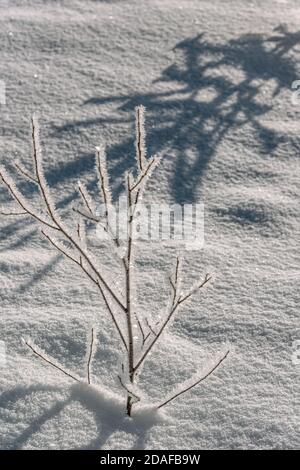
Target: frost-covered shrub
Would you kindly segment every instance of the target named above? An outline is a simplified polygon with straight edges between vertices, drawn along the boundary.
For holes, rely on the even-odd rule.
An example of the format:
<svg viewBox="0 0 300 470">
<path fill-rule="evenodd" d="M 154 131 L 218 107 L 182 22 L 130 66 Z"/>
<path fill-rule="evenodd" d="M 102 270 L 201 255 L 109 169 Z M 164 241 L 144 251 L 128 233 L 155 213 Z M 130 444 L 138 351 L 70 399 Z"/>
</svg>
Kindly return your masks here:
<svg viewBox="0 0 300 470">
<path fill-rule="evenodd" d="M 139 391 L 136 385 L 140 370 L 152 349 L 160 338 L 182 304 L 207 284 L 210 279 L 209 275 L 183 293 L 180 286 L 181 268 L 180 258 L 177 258 L 174 272 L 169 278 L 171 294 L 166 316 L 153 325 L 147 320 L 141 320 L 134 308 L 134 287 L 135 281 L 133 269 L 135 255 L 133 229 L 138 206 L 142 199 L 146 184 L 161 159 L 156 155 L 146 158 L 144 115 L 144 108 L 140 105 L 136 110 L 136 171 L 125 173 L 125 187 L 127 202 L 126 239 L 121 241 L 110 223 L 110 213 L 112 206 L 112 199 L 107 168 L 105 148 L 101 146 L 96 148 L 96 160 L 95 171 L 104 208 L 100 217 L 95 209 L 96 205 L 84 185 L 79 182 L 78 191 L 82 202 L 81 206 L 73 209 L 76 213 L 77 219 L 73 228 L 63 219 L 53 201 L 44 173 L 38 123 L 35 117 L 31 118 L 33 157 L 33 170 L 30 174 L 18 161 L 14 164 L 20 175 L 34 183 L 38 187 L 41 203 L 41 210 L 37 211 L 22 194 L 5 168 L 0 167 L 0 177 L 18 206 L 8 211 L 2 210 L 0 214 L 10 216 L 30 216 L 42 226 L 41 232 L 52 246 L 75 264 L 97 289 L 120 339 L 120 345 L 123 349 L 123 358 L 118 379 L 127 396 L 126 413 L 131 417 L 133 404 L 140 400 Z M 123 272 L 125 289 L 121 294 L 88 247 L 85 221 L 95 223 L 102 227 L 110 241 Z M 230 351 L 225 351 L 218 362 L 212 366 L 201 376 L 192 377 L 187 383 L 183 384 L 157 407 L 160 408 L 205 380 L 225 359 Z M 73 380 L 80 382 L 82 379 L 61 365 L 38 347 L 30 339 L 24 341 L 25 345 L 37 356 Z M 91 385 L 91 366 L 97 344 L 95 329 L 93 327 L 87 343 L 86 364 L 86 382 Z M 119 322 L 120 312 L 125 320 L 125 330 Z M 134 323 L 138 328 L 138 335 L 133 334 Z"/>
</svg>

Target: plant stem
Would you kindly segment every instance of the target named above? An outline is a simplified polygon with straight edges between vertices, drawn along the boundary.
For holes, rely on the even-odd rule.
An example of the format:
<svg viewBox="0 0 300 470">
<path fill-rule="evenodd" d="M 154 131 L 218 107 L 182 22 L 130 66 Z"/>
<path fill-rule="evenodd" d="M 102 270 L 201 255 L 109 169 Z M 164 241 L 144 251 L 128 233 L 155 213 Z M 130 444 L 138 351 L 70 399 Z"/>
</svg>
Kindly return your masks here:
<svg viewBox="0 0 300 470">
<path fill-rule="evenodd" d="M 132 226 L 133 218 L 132 205 L 132 201 L 130 185 L 130 178 L 128 174 L 127 181 L 128 209 L 128 215 L 127 219 L 128 225 L 127 252 L 127 258 L 125 263 L 126 279 L 126 316 L 127 320 L 128 342 L 128 366 L 129 380 L 133 385 L 134 379 L 134 346 L 133 341 L 132 318 L 132 305 L 131 298 L 132 294 L 131 289 L 131 281 L 132 283 L 131 274 L 132 250 Z M 127 397 L 126 412 L 128 416 L 131 416 L 132 406 L 132 396 L 128 393 Z"/>
</svg>

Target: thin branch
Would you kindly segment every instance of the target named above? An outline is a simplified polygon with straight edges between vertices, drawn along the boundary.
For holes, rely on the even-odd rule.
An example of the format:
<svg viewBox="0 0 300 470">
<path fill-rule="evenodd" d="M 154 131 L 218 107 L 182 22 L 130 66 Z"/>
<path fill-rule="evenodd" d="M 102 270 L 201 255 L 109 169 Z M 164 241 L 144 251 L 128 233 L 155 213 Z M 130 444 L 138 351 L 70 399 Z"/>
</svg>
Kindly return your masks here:
<svg viewBox="0 0 300 470">
<path fill-rule="evenodd" d="M 64 228 L 60 227 L 62 232 L 65 236 L 74 246 L 85 260 L 104 286 L 112 297 L 123 311 L 126 312 L 126 308 L 121 301 L 118 296 L 109 285 L 100 272 L 95 266 L 93 262 L 91 260 L 89 256 L 75 240 L 68 233 Z"/>
<path fill-rule="evenodd" d="M 177 287 L 179 277 L 179 273 L 180 259 L 178 256 L 176 259 L 175 275 L 175 284 Z"/>
<path fill-rule="evenodd" d="M 136 399 L 136 402 L 140 401 L 140 397 L 139 397 L 130 390 L 127 387 L 123 382 L 120 376 L 118 374 L 118 378 L 122 387 L 127 391 L 128 395 L 129 395 Z"/>
<path fill-rule="evenodd" d="M 11 179 L 4 168 L 5 167 L 0 167 L 0 176 L 4 184 L 5 184 L 13 198 L 15 199 L 24 212 L 31 216 L 39 222 L 55 230 L 59 229 L 55 226 L 49 223 L 26 206 L 28 205 L 23 201 L 23 197 L 21 194 L 14 185 L 13 181 Z M 23 213 L 19 214 L 22 215 L 26 215 Z"/>
<path fill-rule="evenodd" d="M 142 106 L 138 106 L 135 108 L 136 114 L 136 157 L 140 172 L 142 172 L 144 164 L 146 151 L 145 148 L 145 129 L 144 116 L 145 108 Z"/>
<path fill-rule="evenodd" d="M 150 171 L 154 163 L 159 163 L 158 158 L 155 154 L 149 162 L 145 170 L 144 169 L 142 173 L 140 176 L 130 189 L 132 191 L 134 191 L 143 181 L 146 178 Z"/>
<path fill-rule="evenodd" d="M 16 162 L 15 165 L 16 168 L 19 172 L 20 173 L 33 183 L 38 184 L 38 182 L 36 178 L 35 178 L 29 173 L 26 170 L 19 162 Z"/>
<path fill-rule="evenodd" d="M 91 364 L 93 353 L 94 335 L 94 328 L 92 328 L 91 331 L 91 340 L 89 349 L 89 353 L 87 363 L 87 376 L 88 384 L 90 384 L 91 383 L 90 379 L 91 371 L 90 373 Z"/>
<path fill-rule="evenodd" d="M 194 290 L 190 293 L 186 295 L 183 299 L 179 298 L 176 301 L 176 289 L 175 292 L 175 296 L 173 296 L 172 304 L 171 307 L 170 311 L 157 334 L 137 363 L 134 368 L 135 373 L 136 372 L 150 352 L 156 342 L 160 337 L 166 327 L 175 313 L 181 303 L 182 303 L 186 300 L 199 289 L 203 287 L 209 280 L 208 275 L 206 275 L 205 279 L 199 287 L 198 285 L 198 289 Z M 175 275 L 177 271 L 177 281 L 178 279 L 178 268 L 177 270 L 178 261 L 176 264 L 176 268 Z"/>
<path fill-rule="evenodd" d="M 90 267 L 105 287 L 112 297 L 121 308 L 126 312 L 126 308 L 115 292 L 113 290 L 108 284 L 94 264 L 91 260 L 89 256 L 69 233 L 62 223 L 56 215 L 55 210 L 52 206 L 47 189 L 47 184 L 45 179 L 43 173 L 41 166 L 40 157 L 40 152 L 38 136 L 38 131 L 36 127 L 36 123 L 34 118 L 32 118 L 32 132 L 33 152 L 33 156 L 35 167 L 36 176 L 38 181 L 40 190 L 46 206 L 48 212 L 57 229 L 68 239 L 86 261 Z"/>
<path fill-rule="evenodd" d="M 153 329 L 148 320 L 147 318 L 146 321 L 146 322 L 149 329 L 154 336 L 157 336 L 157 334 Z"/>
<path fill-rule="evenodd" d="M 84 185 L 80 182 L 78 184 L 78 190 L 82 198 L 84 203 L 88 210 L 90 214 L 93 214 L 93 212 L 90 198 Z"/>
<path fill-rule="evenodd" d="M 112 231 L 109 224 L 104 225 L 101 221 L 101 219 L 97 217 L 92 214 L 88 214 L 77 208 L 72 207 L 73 211 L 77 213 L 88 220 L 95 222 L 100 225 L 103 229 L 110 237 L 112 241 L 113 241 L 117 248 L 121 247 L 119 240 L 115 236 Z"/>
<path fill-rule="evenodd" d="M 227 357 L 230 351 L 229 349 L 225 354 L 218 362 L 205 376 L 201 378 L 191 385 L 177 393 L 158 406 L 158 410 L 159 409 L 166 405 L 181 395 L 190 390 L 202 382 L 210 376 L 220 365 Z"/>
<path fill-rule="evenodd" d="M 45 357 L 42 353 L 37 351 L 32 344 L 29 343 L 25 340 L 24 342 L 30 349 L 34 354 L 49 364 L 63 373 L 67 376 L 78 382 L 80 382 L 80 380 L 65 370 L 61 367 Z"/>
<path fill-rule="evenodd" d="M 84 267 L 81 256 L 78 261 L 76 258 L 72 257 L 70 253 L 67 251 L 51 237 L 46 233 L 42 230 L 40 231 L 56 249 L 69 259 L 80 267 L 92 282 L 96 284 L 98 287 L 98 280 L 95 279 L 88 271 L 85 267 Z"/>
<path fill-rule="evenodd" d="M 99 283 L 98 279 L 95 279 L 89 272 L 85 267 L 83 263 L 82 257 L 80 256 L 79 264 L 81 268 L 84 272 L 89 278 L 92 282 L 96 284 L 98 288 L 98 281 Z"/>
<path fill-rule="evenodd" d="M 196 291 L 201 289 L 202 288 L 210 281 L 212 277 L 208 274 L 206 274 L 204 281 L 199 285 L 193 288 L 184 296 L 179 299 L 178 300 L 179 305 L 191 297 Z"/>
<path fill-rule="evenodd" d="M 91 221 L 98 223 L 100 222 L 100 219 L 92 214 L 93 213 L 89 213 L 89 214 L 78 208 L 73 207 L 72 210 L 80 215 L 85 218 Z"/>
<path fill-rule="evenodd" d="M 128 351 L 128 347 L 122 332 L 120 328 L 112 310 L 110 306 L 102 288 L 99 282 L 97 282 L 97 284 L 103 299 L 108 310 L 115 325 L 126 351 Z"/>
<path fill-rule="evenodd" d="M 70 253 L 69 253 L 56 241 L 43 230 L 41 230 L 41 232 L 50 243 L 53 247 L 54 247 L 65 256 L 69 259 L 74 262 L 78 265 L 80 265 L 80 263 L 76 258 L 72 257 Z"/>
<path fill-rule="evenodd" d="M 83 264 L 82 258 L 80 257 L 79 261 L 75 258 L 63 248 L 47 234 L 43 230 L 42 233 L 54 247 L 69 259 L 78 265 L 84 272 L 92 282 L 96 284 L 99 289 L 106 306 L 110 314 L 118 332 L 121 339 L 124 345 L 126 350 L 128 349 L 126 342 L 119 326 L 117 322 L 110 306 L 98 280 L 94 279 L 93 277 L 85 267 Z"/>
<path fill-rule="evenodd" d="M 39 135 L 38 124 L 34 116 L 31 118 L 32 132 L 33 158 L 35 168 L 35 172 L 37 180 L 38 185 L 44 201 L 49 215 L 54 223 L 58 229 L 60 228 L 57 222 L 55 214 L 55 210 L 52 206 L 52 204 L 49 200 L 49 196 L 47 193 L 47 184 L 42 170 L 40 158 L 41 158 L 41 152 L 39 140 Z"/>
<path fill-rule="evenodd" d="M 111 203 L 111 197 L 109 188 L 108 175 L 106 163 L 106 158 L 104 145 L 100 147 L 96 147 L 96 168 L 98 173 L 98 177 L 100 188 L 104 203 L 105 209 L 105 216 L 107 224 L 109 220 L 109 206 Z"/>
<path fill-rule="evenodd" d="M 172 290 L 176 292 L 176 288 L 174 283 L 173 282 L 171 275 L 169 278 L 170 284 L 172 288 Z"/>
<path fill-rule="evenodd" d="M 27 216 L 29 215 L 27 211 L 25 212 L 26 211 L 20 212 L 16 211 L 8 212 L 0 210 L 0 215 L 7 216 L 18 216 L 27 215 Z"/>
<path fill-rule="evenodd" d="M 84 266 L 81 257 L 78 262 L 78 260 L 70 255 L 70 253 L 69 253 L 56 242 L 47 234 L 43 231 L 42 232 L 43 234 L 54 247 L 68 258 L 79 266 L 81 267 L 81 268 L 93 283 L 95 283 L 99 289 L 106 306 L 109 312 L 118 332 L 121 339 L 124 345 L 126 350 L 128 349 L 127 346 L 126 342 L 119 326 L 116 320 L 111 308 L 109 304 L 102 288 L 98 280 L 99 279 L 95 280 L 93 277 Z"/>
<path fill-rule="evenodd" d="M 145 339 L 145 333 L 143 329 L 142 325 L 135 311 L 134 314 L 136 318 L 136 320 L 138 324 L 142 337 L 143 343 L 144 345 Z"/>
<path fill-rule="evenodd" d="M 124 257 L 123 263 L 125 270 L 126 294 L 126 316 L 127 324 L 128 346 L 128 369 L 130 382 L 133 383 L 134 379 L 134 343 L 132 325 L 132 274 L 131 269 L 133 253 L 132 225 L 133 221 L 132 200 L 132 194 L 130 190 L 131 184 L 131 176 L 128 172 L 126 176 L 126 183 L 128 207 L 127 208 L 127 226 L 128 230 L 127 241 L 127 258 Z M 131 416 L 132 400 L 128 394 L 126 408 L 128 416 Z"/>
<path fill-rule="evenodd" d="M 144 330 L 142 324 L 137 315 L 136 312 L 134 312 L 139 328 L 141 332 L 142 338 L 142 345 L 144 346 L 147 340 L 150 336 L 151 335 L 151 331 L 149 331 L 146 335 Z"/>
</svg>

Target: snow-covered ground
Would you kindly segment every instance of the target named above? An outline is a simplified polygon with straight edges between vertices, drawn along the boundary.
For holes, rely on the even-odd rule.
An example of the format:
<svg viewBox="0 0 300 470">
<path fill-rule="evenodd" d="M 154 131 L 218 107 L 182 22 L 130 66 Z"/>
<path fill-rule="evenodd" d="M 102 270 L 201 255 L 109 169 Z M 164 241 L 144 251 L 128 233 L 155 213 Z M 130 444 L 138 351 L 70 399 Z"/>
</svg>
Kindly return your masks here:
<svg viewBox="0 0 300 470">
<path fill-rule="evenodd" d="M 0 447 L 7 449 L 83 448 L 88 449 L 211 449 L 300 448 L 299 384 L 300 364 L 292 360 L 293 342 L 300 339 L 299 315 L 300 277 L 299 267 L 300 101 L 292 103 L 292 82 L 300 78 L 300 5 L 298 0 L 4 0 L 0 2 L 1 80 L 6 84 L 6 104 L 0 104 L 1 121 L 0 162 L 10 166 L 16 157 L 30 165 L 29 116 L 36 110 L 40 116 L 48 180 L 61 207 L 69 207 L 75 197 L 74 185 L 79 178 L 93 186 L 94 146 L 107 141 L 111 178 L 116 196 L 121 191 L 123 174 L 134 162 L 134 107 L 142 103 L 147 109 L 148 153 L 161 152 L 164 158 L 150 185 L 149 200 L 165 202 L 205 202 L 205 244 L 202 250 L 185 253 L 186 284 L 209 272 L 214 272 L 214 282 L 183 309 L 144 367 L 141 385 L 150 406 L 164 398 L 176 384 L 202 368 L 229 342 L 232 350 L 224 364 L 204 383 L 165 408 L 164 417 L 142 411 L 133 422 L 124 417 L 118 400 L 126 400 L 116 378 L 119 344 L 98 293 L 73 265 L 57 254 L 40 235 L 38 227 L 27 218 L 0 218 L 0 252 L 1 350 Z M 139 311 L 155 314 L 167 300 L 167 275 L 174 263 L 176 248 L 156 246 L 139 252 Z M 98 325 L 99 344 L 92 375 L 99 391 L 76 385 L 34 357 L 21 343 L 21 337 L 31 336 L 38 345 L 78 375 L 83 371 L 86 331 L 93 324 Z M 3 185 L 0 190 L 0 204 L 10 201 Z M 22 184 L 23 192 L 31 197 L 32 185 Z"/>
</svg>

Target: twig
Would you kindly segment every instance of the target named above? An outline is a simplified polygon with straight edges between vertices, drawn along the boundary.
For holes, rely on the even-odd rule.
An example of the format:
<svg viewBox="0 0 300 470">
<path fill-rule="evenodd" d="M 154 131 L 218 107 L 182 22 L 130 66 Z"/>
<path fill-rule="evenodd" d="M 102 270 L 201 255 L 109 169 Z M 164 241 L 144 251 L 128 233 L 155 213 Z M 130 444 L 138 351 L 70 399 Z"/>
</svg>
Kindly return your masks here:
<svg viewBox="0 0 300 470">
<path fill-rule="evenodd" d="M 145 159 L 145 136 L 144 113 L 145 109 L 143 106 L 139 106 L 135 108 L 136 112 L 136 157 L 140 172 L 144 171 L 143 170 L 144 163 Z"/>
<path fill-rule="evenodd" d="M 197 290 L 199 290 L 205 286 L 206 283 L 210 281 L 212 277 L 208 274 L 206 274 L 204 281 L 198 286 L 194 287 L 189 293 L 177 300 L 180 305 L 182 303 L 192 296 Z"/>
<path fill-rule="evenodd" d="M 58 228 L 49 223 L 41 217 L 35 213 L 24 204 L 21 194 L 14 188 L 11 181 L 3 167 L 1 168 L 0 166 L 0 176 L 4 184 L 5 184 L 12 196 L 17 202 L 23 210 L 24 212 L 20 213 L 20 215 L 25 215 L 25 212 L 26 213 L 31 216 L 39 222 L 55 230 L 58 230 Z"/>
<path fill-rule="evenodd" d="M 89 213 L 89 214 L 78 208 L 73 207 L 72 210 L 80 215 L 85 218 L 91 221 L 98 223 L 100 222 L 100 219 L 94 215 Z"/>
<path fill-rule="evenodd" d="M 53 246 L 66 257 L 77 264 L 80 265 L 79 261 L 75 258 L 71 256 L 71 254 L 67 251 L 56 241 L 42 229 L 41 232 L 50 243 Z"/>
<path fill-rule="evenodd" d="M 179 255 L 176 259 L 175 275 L 175 284 L 177 287 L 179 276 L 179 272 L 180 260 Z"/>
<path fill-rule="evenodd" d="M 157 336 L 157 334 L 153 329 L 148 320 L 147 318 L 146 321 L 146 322 L 149 329 L 154 336 Z"/>
<path fill-rule="evenodd" d="M 93 214 L 93 212 L 90 201 L 88 200 L 90 199 L 86 189 L 83 184 L 79 182 L 78 186 L 78 190 L 85 204 L 85 205 L 90 213 L 91 214 Z"/>
<path fill-rule="evenodd" d="M 134 371 L 136 372 L 152 349 L 156 342 L 160 337 L 164 330 L 168 324 L 181 303 L 182 303 L 190 297 L 190 295 L 194 294 L 195 290 L 191 293 L 187 295 L 182 299 L 180 299 L 180 298 L 176 300 L 176 289 L 174 294 L 173 299 L 170 311 L 166 319 L 163 323 L 160 329 L 153 340 L 150 344 L 137 363 L 134 367 Z M 206 277 L 202 284 L 198 287 L 198 289 L 202 288 L 209 280 L 206 274 Z M 175 274 L 175 279 L 177 275 L 177 282 L 178 280 L 178 267 L 179 262 L 177 260 Z"/>
<path fill-rule="evenodd" d="M 27 215 L 27 216 L 29 215 L 28 212 L 22 211 L 24 212 L 12 211 L 13 212 L 8 212 L 0 210 L 0 215 L 7 216 L 16 216 Z"/>
<path fill-rule="evenodd" d="M 48 359 L 39 352 L 29 343 L 25 340 L 25 342 L 24 342 L 30 349 L 34 354 L 43 360 L 47 363 L 51 365 L 55 368 L 59 370 L 67 376 L 78 382 L 80 382 L 80 380 L 62 368 L 53 362 Z"/>
<path fill-rule="evenodd" d="M 90 370 L 92 357 L 93 353 L 94 335 L 94 328 L 92 328 L 91 331 L 91 340 L 89 350 L 89 354 L 87 362 L 87 376 L 88 384 L 90 384 L 91 383 L 90 378 Z"/>
<path fill-rule="evenodd" d="M 23 168 L 19 162 L 18 162 L 14 164 L 16 165 L 15 166 L 18 171 L 29 180 L 34 183 L 37 184 L 38 184 L 38 181 Z"/>
<path fill-rule="evenodd" d="M 230 351 L 228 350 L 226 353 L 219 361 L 205 376 L 198 380 L 194 383 L 186 388 L 177 393 L 158 406 L 158 410 L 159 409 L 166 405 L 176 398 L 195 387 L 195 386 L 199 384 L 209 377 L 220 365 L 227 357 Z"/>
<path fill-rule="evenodd" d="M 82 257 L 78 260 L 75 258 L 63 248 L 46 233 L 42 229 L 42 233 L 55 248 L 68 258 L 79 266 L 80 266 L 83 271 L 89 278 L 99 289 L 106 306 L 116 327 L 117 330 L 126 350 L 127 350 L 127 345 L 123 335 L 114 315 L 101 286 L 98 279 L 95 279 L 88 271 L 83 264 Z"/>
<path fill-rule="evenodd" d="M 135 311 L 134 314 L 136 318 L 136 320 L 138 324 L 139 328 L 141 332 L 143 344 L 144 344 L 145 340 L 145 334 L 141 323 Z"/>
<path fill-rule="evenodd" d="M 106 162 L 105 150 L 103 146 L 101 147 L 96 147 L 96 166 L 98 173 L 98 178 L 103 199 L 105 208 L 105 216 L 107 224 L 109 223 L 109 204 L 111 203 L 111 199 L 109 190 L 108 175 L 107 171 Z"/>
<path fill-rule="evenodd" d="M 136 402 L 140 401 L 140 397 L 139 397 L 130 390 L 128 388 L 123 382 L 120 376 L 118 374 L 118 378 L 122 387 L 127 391 L 128 395 L 129 395 L 136 399 Z"/>
<path fill-rule="evenodd" d="M 126 350 L 127 351 L 128 351 L 128 347 L 122 332 L 120 328 L 112 310 L 105 295 L 101 286 L 99 282 L 97 282 L 97 284 L 103 299 L 107 308 L 116 327 L 123 344 Z"/>
</svg>

